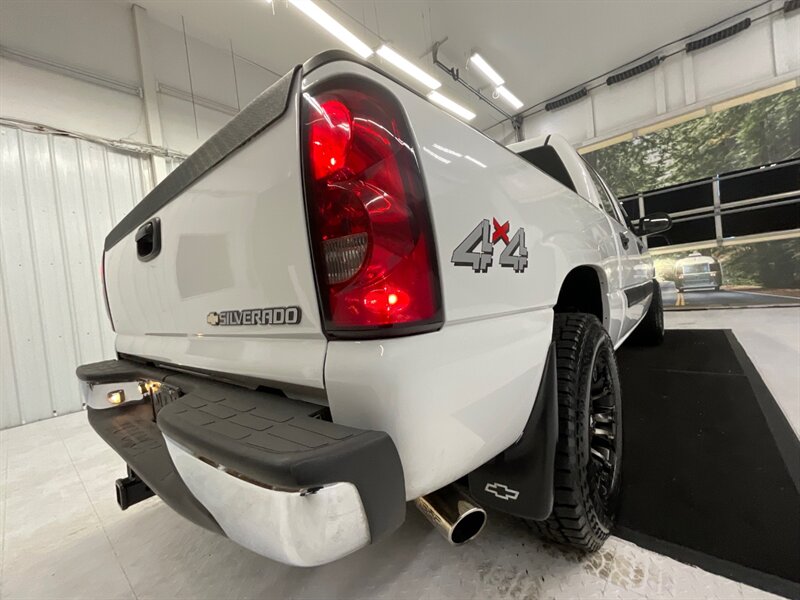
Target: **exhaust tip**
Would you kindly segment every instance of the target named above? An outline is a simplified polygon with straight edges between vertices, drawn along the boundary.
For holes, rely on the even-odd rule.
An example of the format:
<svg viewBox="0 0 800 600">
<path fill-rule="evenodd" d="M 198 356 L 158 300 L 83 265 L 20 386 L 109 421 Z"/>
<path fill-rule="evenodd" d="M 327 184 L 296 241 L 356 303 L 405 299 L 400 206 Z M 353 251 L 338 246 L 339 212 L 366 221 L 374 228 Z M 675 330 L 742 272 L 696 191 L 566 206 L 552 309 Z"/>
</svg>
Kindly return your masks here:
<svg viewBox="0 0 800 600">
<path fill-rule="evenodd" d="M 487 515 L 485 511 L 481 508 L 476 507 L 463 514 L 454 525 L 450 533 L 449 541 L 454 545 L 460 545 L 469 541 L 477 536 L 482 530 L 486 523 Z"/>
<path fill-rule="evenodd" d="M 482 508 L 475 504 L 473 500 L 455 485 L 451 485 L 416 499 L 415 505 L 442 536 L 452 545 L 461 545 L 476 537 L 482 530 L 487 520 L 487 512 Z"/>
</svg>

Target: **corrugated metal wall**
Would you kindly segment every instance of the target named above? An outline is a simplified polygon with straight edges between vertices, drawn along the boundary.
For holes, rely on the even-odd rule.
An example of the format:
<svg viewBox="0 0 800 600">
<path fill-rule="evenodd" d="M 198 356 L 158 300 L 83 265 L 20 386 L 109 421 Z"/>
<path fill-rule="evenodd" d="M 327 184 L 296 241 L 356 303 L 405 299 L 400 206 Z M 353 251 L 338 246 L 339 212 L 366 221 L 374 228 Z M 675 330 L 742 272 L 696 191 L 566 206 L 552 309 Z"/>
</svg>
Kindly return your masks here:
<svg viewBox="0 0 800 600">
<path fill-rule="evenodd" d="M 82 400 L 74 373 L 76 365 L 114 357 L 113 335 L 106 316 L 100 281 L 100 261 L 105 234 L 153 187 L 150 158 L 122 152 L 98 144 L 59 135 L 35 133 L 0 126 L 0 321 L 0 429 L 82 409 Z"/>
<path fill-rule="evenodd" d="M 183 159 L 175 157 L 165 157 L 166 172 L 169 174 L 179 165 L 183 162 Z"/>
</svg>

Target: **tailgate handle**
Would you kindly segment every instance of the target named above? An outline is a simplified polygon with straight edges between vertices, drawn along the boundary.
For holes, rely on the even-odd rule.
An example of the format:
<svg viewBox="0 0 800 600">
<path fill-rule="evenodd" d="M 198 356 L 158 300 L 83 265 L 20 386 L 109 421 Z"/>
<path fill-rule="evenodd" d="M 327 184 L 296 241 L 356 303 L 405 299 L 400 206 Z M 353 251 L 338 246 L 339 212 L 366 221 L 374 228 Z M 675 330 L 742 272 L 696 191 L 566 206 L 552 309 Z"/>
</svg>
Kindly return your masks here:
<svg viewBox="0 0 800 600">
<path fill-rule="evenodd" d="M 139 227 L 136 233 L 135 238 L 137 250 L 137 256 L 140 261 L 146 262 L 151 260 L 159 254 L 161 249 L 160 218 L 154 218 Z"/>
</svg>

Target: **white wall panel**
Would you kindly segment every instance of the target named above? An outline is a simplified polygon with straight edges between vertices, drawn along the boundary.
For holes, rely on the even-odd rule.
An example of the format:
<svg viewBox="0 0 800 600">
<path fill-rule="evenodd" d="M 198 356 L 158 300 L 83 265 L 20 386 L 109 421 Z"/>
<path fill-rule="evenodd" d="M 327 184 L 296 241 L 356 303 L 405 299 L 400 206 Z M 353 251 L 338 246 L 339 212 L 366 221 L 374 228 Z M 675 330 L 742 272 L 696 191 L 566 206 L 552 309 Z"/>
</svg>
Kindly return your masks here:
<svg viewBox="0 0 800 600">
<path fill-rule="evenodd" d="M 169 157 L 165 159 L 167 173 L 171 173 L 183 161 L 180 159 L 172 157 Z"/>
<path fill-rule="evenodd" d="M 48 136 L 31 133 L 22 133 L 20 146 L 25 180 L 26 204 L 34 262 L 33 266 L 38 294 L 38 318 L 41 323 L 44 342 L 45 363 L 39 366 L 41 370 L 39 376 L 48 379 L 50 395 L 50 406 L 54 414 L 64 414 L 74 402 L 74 395 L 78 389 L 70 368 L 77 363 L 71 313 L 71 297 L 66 275 L 66 262 L 61 246 L 62 236 L 57 201 L 57 192 L 54 183 Z"/>
<path fill-rule="evenodd" d="M 669 60 L 661 64 L 659 68 L 663 70 L 665 83 L 666 95 L 667 111 L 674 111 L 686 105 L 686 97 L 683 82 L 683 69 L 681 60 Z"/>
<path fill-rule="evenodd" d="M 776 60 L 776 69 L 778 73 L 783 73 L 800 69 L 800 12 L 796 11 L 785 18 L 781 20 L 776 20 L 773 24 L 773 45 L 775 46 Z"/>
<path fill-rule="evenodd" d="M 46 376 L 46 357 L 44 349 L 45 342 L 39 306 L 39 294 L 32 237 L 32 230 L 27 209 L 27 198 L 22 162 L 21 132 L 10 129 L 0 128 L 0 237 L 0 257 L 8 324 L 7 335 L 9 339 L 18 395 L 14 398 L 2 396 L 3 402 L 15 402 L 20 416 L 20 422 L 27 422 L 44 418 L 52 414 L 49 380 Z M 22 402 L 20 397 L 23 393 L 31 402 Z M 1 413 L 11 413 L 4 408 Z M 12 422 L 5 426 L 17 424 Z"/>
<path fill-rule="evenodd" d="M 733 37 L 687 55 L 681 51 L 665 60 L 658 68 L 663 75 L 663 86 L 654 82 L 655 70 L 608 87 L 603 85 L 590 92 L 592 113 L 587 121 L 586 111 L 578 108 L 590 102 L 586 99 L 553 112 L 539 111 L 525 119 L 524 130 L 526 139 L 544 133 L 560 133 L 577 146 L 605 139 L 684 113 L 739 95 L 774 85 L 800 75 L 800 11 L 784 15 L 781 11 L 761 20 Z M 495 139 L 503 139 L 505 132 L 499 126 L 487 131 Z M 678 46 L 661 51 L 665 55 L 683 46 Z M 775 1 L 771 8 L 779 9 L 783 3 Z M 587 127 L 587 123 L 594 123 L 594 129 Z"/>
<path fill-rule="evenodd" d="M 191 102 L 165 95 L 159 94 L 159 103 L 164 141 L 167 147 L 189 154 L 230 120 L 230 115 L 212 110 L 202 106 L 195 106 L 197 114 L 197 128 L 195 127 L 194 114 Z"/>
<path fill-rule="evenodd" d="M 10 336 L 10 324 L 5 299 L 5 287 L 2 283 L 2 261 L 0 261 L 0 382 L 3 382 L 0 386 L 0 430 L 17 424 L 21 422 L 19 402 L 17 402 L 18 394 L 15 368 Z"/>
<path fill-rule="evenodd" d="M 236 77 L 238 85 L 240 104 L 243 107 L 276 81 L 279 77 L 266 70 L 241 59 L 236 58 Z"/>
<path fill-rule="evenodd" d="M 613 86 L 604 86 L 592 91 L 591 96 L 594 107 L 595 121 L 595 126 L 598 131 L 607 131 L 624 125 L 632 120 L 638 120 L 653 116 L 656 112 L 655 80 L 654 71 L 640 75 L 624 82 Z"/>
<path fill-rule="evenodd" d="M 735 38 L 692 53 L 694 65 L 695 83 L 698 99 L 708 99 L 735 88 L 745 82 L 765 80 L 774 74 L 774 67 L 770 20 L 762 20 L 739 34 Z"/>
<path fill-rule="evenodd" d="M 64 3 L 14 2 L 0 3 L 0 44 L 12 51 L 18 51 L 48 62 L 50 67 L 32 65 L 0 57 L 0 115 L 79 133 L 111 139 L 148 143 L 148 134 L 142 101 L 140 97 L 68 74 L 71 68 L 135 88 L 141 86 L 130 4 L 73 0 Z M 150 18 L 146 19 L 152 68 L 157 82 L 189 97 L 192 87 L 196 98 L 236 109 L 238 96 L 242 107 L 275 81 L 278 77 L 246 60 L 236 57 L 236 73 L 227 40 L 217 40 L 217 46 L 194 37 L 190 25 L 187 38 L 192 75 L 191 86 L 184 37 L 179 19 L 173 28 Z M 195 130 L 194 113 L 191 102 L 169 96 L 162 92 L 157 95 L 164 146 L 181 153 L 190 153 L 231 118 L 231 112 L 197 105 L 198 135 Z"/>
<path fill-rule="evenodd" d="M 591 136 L 589 124 L 591 116 L 591 99 L 586 98 L 563 108 L 548 112 L 542 112 L 524 121 L 524 136 L 526 140 L 543 134 L 557 132 L 573 143 L 577 143 Z"/>
<path fill-rule="evenodd" d="M 98 2 L 94 0 L 72 0 L 68 2 L 9 1 L 0 3 L 0 37 L 3 45 L 50 59 L 128 81 L 136 81 L 138 77 L 133 29 L 131 25 L 130 8 L 127 2 Z"/>
<path fill-rule="evenodd" d="M 94 260 L 97 283 L 94 289 L 96 298 L 95 304 L 103 311 L 98 317 L 100 324 L 101 341 L 104 357 L 113 354 L 114 342 L 113 333 L 107 325 L 99 271 L 105 236 L 111 229 L 114 222 L 109 201 L 110 194 L 105 162 L 106 148 L 80 140 L 77 144 L 81 170 L 84 200 L 91 253 Z"/>
<path fill-rule="evenodd" d="M 0 112 L 3 116 L 38 123 L 71 131 L 99 135 L 111 139 L 126 139 L 138 142 L 146 142 L 146 131 L 141 99 L 136 96 L 109 89 L 70 77 L 19 63 L 0 57 Z"/>
<path fill-rule="evenodd" d="M 189 90 L 189 76 L 186 58 L 186 49 L 182 31 L 166 25 L 158 21 L 150 19 L 148 25 L 152 56 L 156 58 L 153 64 L 156 78 L 159 82 L 186 90 Z M 194 64 L 196 70 L 202 67 L 196 60 Z M 180 28 L 182 23 L 176 22 L 176 27 Z M 195 41 L 190 41 L 191 46 L 195 47 Z M 232 69 L 230 62 L 227 66 L 229 70 Z"/>
<path fill-rule="evenodd" d="M 0 332 L 0 427 L 7 427 L 81 409 L 82 401 L 74 372 L 77 365 L 113 357 L 113 337 L 105 313 L 99 271 L 104 237 L 113 225 L 127 213 L 151 187 L 150 158 L 116 151 L 83 140 L 0 127 Z"/>
<path fill-rule="evenodd" d="M 96 334 L 106 326 L 102 301 L 97 293 L 101 283 L 98 271 L 99 256 L 95 253 L 94 242 L 90 234 L 83 188 L 80 158 L 78 150 L 78 141 L 70 138 L 58 137 L 52 139 L 55 160 L 54 165 L 56 177 L 55 187 L 59 190 L 59 202 L 61 213 L 62 237 L 65 249 L 66 273 L 74 306 L 73 321 L 78 363 L 89 362 L 110 354 L 112 348 L 103 349 L 103 337 Z"/>
<path fill-rule="evenodd" d="M 107 175 L 108 179 L 113 223 L 119 222 L 132 208 L 135 203 L 133 196 L 133 184 L 129 165 L 128 156 L 124 154 L 106 152 L 105 155 Z"/>
<path fill-rule="evenodd" d="M 227 105 L 236 107 L 236 96 L 234 80 L 233 63 L 231 55 L 195 38 L 189 38 L 188 45 L 190 62 L 192 69 L 192 84 L 196 94 Z"/>
</svg>

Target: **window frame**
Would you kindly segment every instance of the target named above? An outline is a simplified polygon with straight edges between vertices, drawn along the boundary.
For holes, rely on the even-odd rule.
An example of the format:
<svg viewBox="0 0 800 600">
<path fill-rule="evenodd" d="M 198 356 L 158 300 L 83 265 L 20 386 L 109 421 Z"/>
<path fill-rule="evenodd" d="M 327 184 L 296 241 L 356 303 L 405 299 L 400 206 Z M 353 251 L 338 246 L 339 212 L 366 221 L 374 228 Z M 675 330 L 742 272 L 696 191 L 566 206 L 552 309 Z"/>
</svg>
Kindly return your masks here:
<svg viewBox="0 0 800 600">
<path fill-rule="evenodd" d="M 632 230 L 632 223 L 630 218 L 613 192 L 599 173 L 584 159 L 584 163 L 588 169 L 593 182 L 598 189 L 598 194 L 601 196 L 605 195 L 610 202 L 614 213 L 612 216 L 615 220 L 628 229 Z M 609 213 L 604 207 L 604 212 Z M 601 204 L 603 204 L 602 197 Z"/>
</svg>

